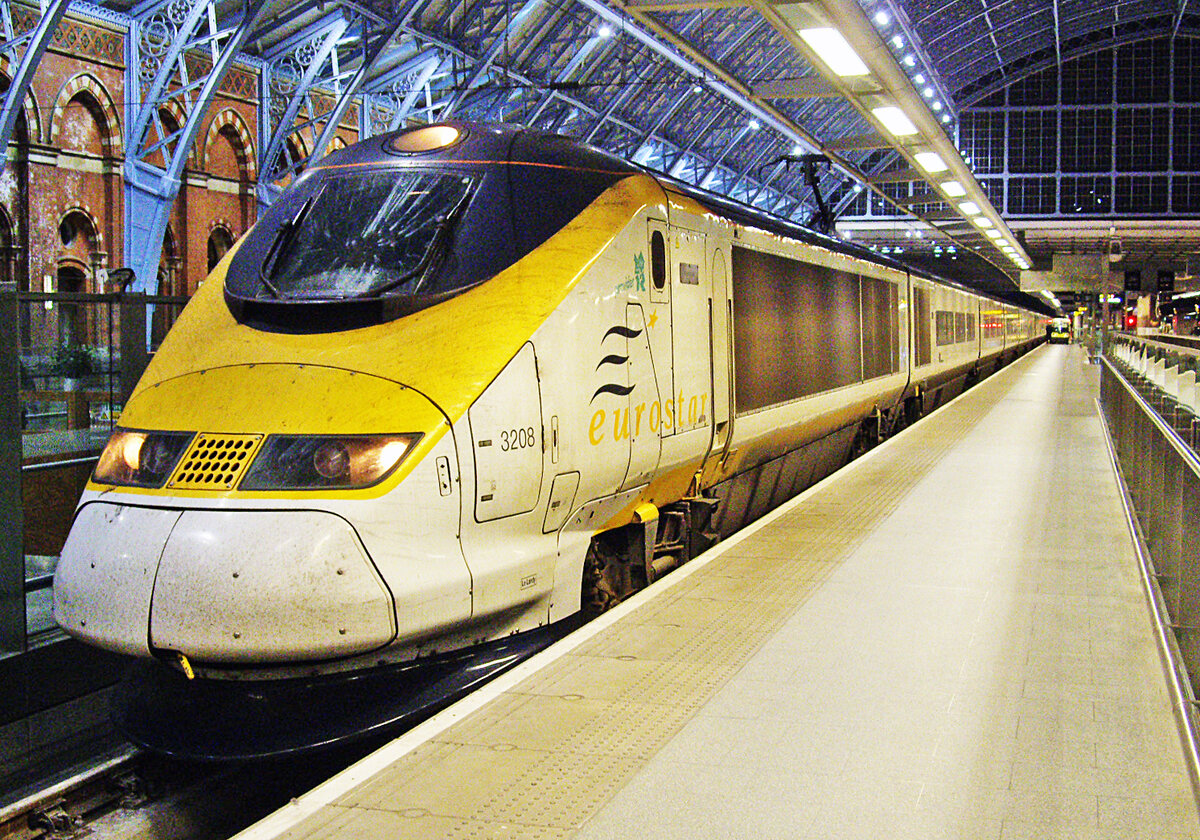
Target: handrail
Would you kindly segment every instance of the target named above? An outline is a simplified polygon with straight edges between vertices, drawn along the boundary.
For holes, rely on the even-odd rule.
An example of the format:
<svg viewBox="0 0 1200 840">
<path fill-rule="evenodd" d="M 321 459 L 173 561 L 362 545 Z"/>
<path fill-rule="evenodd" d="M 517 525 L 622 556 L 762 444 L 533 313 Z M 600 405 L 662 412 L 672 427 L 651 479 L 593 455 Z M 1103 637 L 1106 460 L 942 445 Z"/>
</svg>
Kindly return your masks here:
<svg viewBox="0 0 1200 840">
<path fill-rule="evenodd" d="M 1154 339 L 1148 337 L 1121 333 L 1113 336 L 1109 341 L 1127 341 L 1134 344 L 1139 344 L 1167 352 L 1175 352 L 1190 356 L 1200 357 L 1200 341 L 1195 346 L 1158 339 L 1178 338 L 1187 338 L 1172 336 L 1161 336 Z"/>
<path fill-rule="evenodd" d="M 1142 411 L 1146 413 L 1151 421 L 1181 457 L 1184 464 L 1200 479 L 1200 458 L 1174 428 L 1164 421 L 1158 413 L 1126 379 L 1120 371 L 1107 357 L 1103 357 L 1103 362 L 1119 380 Z"/>
<path fill-rule="evenodd" d="M 158 304 L 186 304 L 192 299 L 188 296 L 150 295 L 139 295 L 121 292 L 86 293 L 82 292 L 55 292 L 21 291 L 17 293 L 17 302 L 99 303 L 119 303 L 123 301 Z"/>
<path fill-rule="evenodd" d="M 1146 537 L 1134 508 L 1103 405 L 1097 399 L 1097 407 L 1102 419 L 1101 425 L 1109 455 L 1120 487 L 1122 508 L 1132 535 L 1146 602 L 1153 624 L 1158 649 L 1168 680 L 1168 689 L 1185 756 L 1185 762 L 1198 808 L 1200 808 L 1200 735 L 1195 714 L 1197 703 L 1187 667 L 1171 627 L 1172 619 L 1157 581 L 1152 558 L 1148 550 Z M 1105 359 L 1106 366 L 1130 394 L 1138 398 L 1143 411 L 1147 408 L 1145 403 L 1115 367 Z M 1153 420 L 1158 416 L 1151 410 L 1149 414 Z"/>
</svg>

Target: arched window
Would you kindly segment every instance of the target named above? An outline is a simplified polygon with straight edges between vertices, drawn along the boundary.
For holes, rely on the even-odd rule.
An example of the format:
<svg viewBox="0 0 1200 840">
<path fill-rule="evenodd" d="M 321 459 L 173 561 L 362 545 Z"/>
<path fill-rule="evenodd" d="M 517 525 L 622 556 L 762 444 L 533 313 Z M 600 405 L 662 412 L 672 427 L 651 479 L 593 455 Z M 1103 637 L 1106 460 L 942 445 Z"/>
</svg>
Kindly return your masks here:
<svg viewBox="0 0 1200 840">
<path fill-rule="evenodd" d="M 110 156 L 109 126 L 103 109 L 91 92 L 86 90 L 81 90 L 68 101 L 62 113 L 58 137 L 58 146 L 65 150 L 83 152 L 99 156 Z"/>
<path fill-rule="evenodd" d="M 215 226 L 209 236 L 207 246 L 207 254 L 208 270 L 210 273 L 233 245 L 233 237 L 229 230 L 222 226 Z"/>
<path fill-rule="evenodd" d="M 206 171 L 211 175 L 232 180 L 245 181 L 250 180 L 250 171 L 249 150 L 244 147 L 244 142 L 234 125 L 224 125 L 209 145 Z"/>
<path fill-rule="evenodd" d="M 90 344 L 88 325 L 87 309 L 83 304 L 64 302 L 58 305 L 58 344 L 75 346 Z M 56 279 L 56 290 L 65 293 L 81 293 L 90 291 L 87 272 L 84 267 L 73 261 L 59 263 Z"/>
</svg>

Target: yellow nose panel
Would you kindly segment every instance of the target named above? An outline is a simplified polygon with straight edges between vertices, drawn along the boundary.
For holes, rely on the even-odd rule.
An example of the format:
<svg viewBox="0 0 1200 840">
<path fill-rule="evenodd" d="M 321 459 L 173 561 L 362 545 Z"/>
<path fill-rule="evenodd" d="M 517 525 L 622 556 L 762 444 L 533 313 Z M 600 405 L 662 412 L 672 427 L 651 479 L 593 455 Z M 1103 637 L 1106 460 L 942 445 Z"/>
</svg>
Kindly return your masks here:
<svg viewBox="0 0 1200 840">
<path fill-rule="evenodd" d="M 200 433 L 194 440 L 168 484 L 168 489 L 192 490 L 230 490 L 234 488 L 251 462 L 261 443 L 264 435 L 246 434 L 237 435 Z"/>
</svg>

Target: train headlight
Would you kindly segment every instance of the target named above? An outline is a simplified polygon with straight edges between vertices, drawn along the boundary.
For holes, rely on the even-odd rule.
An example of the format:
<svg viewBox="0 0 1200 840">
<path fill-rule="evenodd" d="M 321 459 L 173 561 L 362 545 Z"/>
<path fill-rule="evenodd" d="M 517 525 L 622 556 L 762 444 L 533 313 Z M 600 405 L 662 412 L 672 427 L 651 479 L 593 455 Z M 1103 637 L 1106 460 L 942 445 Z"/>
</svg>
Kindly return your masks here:
<svg viewBox="0 0 1200 840">
<path fill-rule="evenodd" d="M 397 434 L 393 435 L 349 435 L 341 436 L 269 435 L 240 485 L 241 490 L 314 490 L 336 488 L 352 489 L 366 487 L 382 481 L 397 467 L 419 438 L 420 434 Z"/>
<path fill-rule="evenodd" d="M 192 432 L 165 432 L 116 429 L 110 438 L 93 473 L 93 481 L 103 484 L 155 488 L 163 486 L 194 436 Z"/>
</svg>

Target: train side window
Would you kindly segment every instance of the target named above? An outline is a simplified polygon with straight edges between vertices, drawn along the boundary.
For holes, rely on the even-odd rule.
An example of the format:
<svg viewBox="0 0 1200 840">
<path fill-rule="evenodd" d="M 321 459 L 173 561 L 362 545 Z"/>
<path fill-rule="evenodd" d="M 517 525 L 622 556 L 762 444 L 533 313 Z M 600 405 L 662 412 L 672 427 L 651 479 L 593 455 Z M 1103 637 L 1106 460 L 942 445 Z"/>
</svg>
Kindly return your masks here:
<svg viewBox="0 0 1200 840">
<path fill-rule="evenodd" d="M 665 242 L 662 232 L 657 230 L 652 232 L 651 239 L 651 277 L 654 290 L 662 290 L 666 283 L 666 265 Z"/>
</svg>

